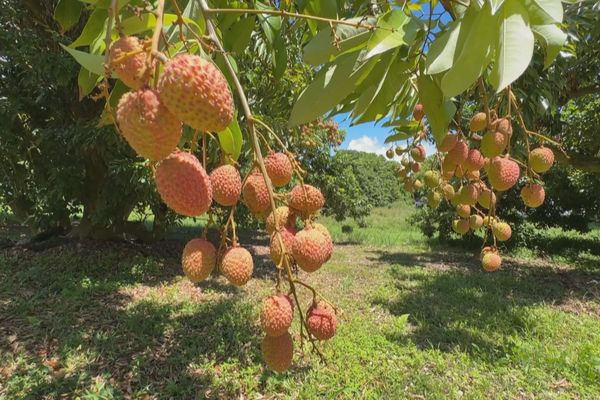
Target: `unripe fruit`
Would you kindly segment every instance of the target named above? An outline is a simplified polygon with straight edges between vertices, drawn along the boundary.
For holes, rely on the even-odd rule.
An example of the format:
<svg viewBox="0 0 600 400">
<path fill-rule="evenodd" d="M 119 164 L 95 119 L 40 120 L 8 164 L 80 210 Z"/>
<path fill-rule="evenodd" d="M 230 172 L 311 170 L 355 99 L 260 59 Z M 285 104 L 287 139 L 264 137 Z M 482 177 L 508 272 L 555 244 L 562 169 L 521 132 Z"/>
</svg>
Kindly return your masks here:
<svg viewBox="0 0 600 400">
<path fill-rule="evenodd" d="M 269 369 L 278 372 L 282 372 L 288 369 L 291 365 L 293 357 L 293 341 L 289 332 L 287 332 L 279 336 L 265 336 L 261 345 L 261 349 L 263 357 Z"/>
<path fill-rule="evenodd" d="M 483 224 L 483 219 L 480 215 L 474 214 L 470 216 L 469 221 L 470 228 L 474 231 L 480 228 Z"/>
<path fill-rule="evenodd" d="M 161 161 L 175 150 L 180 139 L 182 130 L 182 124 L 160 101 L 156 91 L 149 89 L 143 89 L 137 91 L 125 93 L 119 101 L 117 108 L 117 122 L 121 133 L 133 149 L 141 156 L 153 161 Z"/>
<path fill-rule="evenodd" d="M 467 171 L 467 174 L 466 172 L 465 176 L 469 181 L 479 181 L 480 179 L 480 171 L 476 170 L 474 171 Z"/>
<path fill-rule="evenodd" d="M 388 159 L 392 159 L 394 157 L 394 153 L 393 148 L 392 150 L 391 148 L 386 151 L 386 156 Z"/>
<path fill-rule="evenodd" d="M 528 184 L 522 188 L 520 195 L 522 199 L 526 206 L 533 208 L 540 207 L 538 206 L 542 205 L 545 199 L 545 191 L 542 185 L 536 184 Z"/>
<path fill-rule="evenodd" d="M 190 281 L 195 282 L 193 283 L 199 282 L 207 278 L 213 270 L 217 260 L 216 250 L 213 244 L 204 239 L 197 238 L 189 241 L 184 248 L 182 256 L 182 263 L 183 271 Z"/>
<path fill-rule="evenodd" d="M 278 226 L 275 225 L 275 217 L 272 211 L 266 219 L 266 228 L 268 233 L 271 234 L 277 229 L 287 226 L 294 227 L 296 218 L 292 211 L 286 206 L 281 206 L 275 209 L 275 213 L 278 218 Z"/>
<path fill-rule="evenodd" d="M 501 155 L 504 151 L 508 143 L 506 136 L 499 132 L 488 132 L 483 135 L 480 145 L 480 149 L 482 154 L 486 157 L 490 158 L 495 157 Z"/>
<path fill-rule="evenodd" d="M 175 151 L 160 163 L 155 171 L 155 179 L 157 190 L 167 206 L 179 214 L 192 217 L 200 215 L 208 211 L 212 202 L 212 189 L 210 180 L 204 169 L 196 157 L 190 153 L 179 151 Z"/>
<path fill-rule="evenodd" d="M 270 206 L 269 192 L 265 181 L 261 173 L 257 171 L 253 171 L 248 177 L 242 189 L 242 195 L 248 209 L 254 214 L 260 214 L 266 212 Z"/>
<path fill-rule="evenodd" d="M 442 201 L 442 197 L 440 193 L 436 192 L 430 192 L 427 197 L 429 207 L 433 209 L 437 209 Z"/>
<path fill-rule="evenodd" d="M 267 297 L 263 301 L 260 316 L 261 327 L 267 336 L 279 336 L 285 334 L 288 330 L 292 323 L 294 307 L 291 298 L 284 294 L 281 293 Z"/>
<path fill-rule="evenodd" d="M 282 264 L 283 260 L 283 252 L 281 246 L 280 239 L 284 246 L 287 254 L 291 255 L 295 238 L 296 229 L 283 226 L 278 232 L 271 235 L 270 248 L 270 254 L 273 261 L 278 266 Z"/>
<path fill-rule="evenodd" d="M 455 232 L 461 235 L 462 235 L 466 234 L 469 230 L 470 228 L 470 224 L 468 219 L 460 218 L 462 219 L 455 219 L 452 224 L 452 227 Z"/>
<path fill-rule="evenodd" d="M 410 151 L 410 153 L 413 159 L 418 162 L 422 162 L 425 160 L 426 156 L 426 151 L 423 145 L 419 144 Z"/>
<path fill-rule="evenodd" d="M 437 171 L 429 170 L 424 173 L 424 184 L 430 188 L 435 188 L 439 186 L 440 180 L 440 176 L 438 172 Z"/>
<path fill-rule="evenodd" d="M 421 104 L 417 104 L 414 106 L 413 113 L 413 118 L 417 121 L 421 121 L 423 118 L 425 114 L 423 105 Z"/>
<path fill-rule="evenodd" d="M 498 221 L 495 217 L 491 216 L 485 216 L 483 219 L 483 225 L 487 227 L 488 226 L 492 226 Z"/>
<path fill-rule="evenodd" d="M 311 227 L 307 226 L 296 234 L 292 250 L 292 254 L 296 262 L 301 269 L 307 272 L 313 272 L 317 270 L 327 261 L 330 256 L 331 247 L 327 239 L 323 233 L 318 230 Z"/>
<path fill-rule="evenodd" d="M 512 230 L 509 224 L 508 224 L 504 222 L 496 222 L 492 224 L 492 231 L 497 240 L 503 242 L 509 240 L 512 235 Z"/>
<path fill-rule="evenodd" d="M 488 180 L 493 188 L 499 191 L 506 191 L 516 184 L 520 175 L 520 170 L 518 164 L 514 161 L 508 158 L 495 157 L 491 160 L 489 169 L 488 170 Z"/>
<path fill-rule="evenodd" d="M 442 188 L 443 194 L 444 192 L 444 197 L 448 200 L 452 200 L 455 196 L 455 192 L 454 187 L 450 184 L 446 183 Z"/>
<path fill-rule="evenodd" d="M 143 50 L 142 45 L 137 37 L 131 36 L 126 36 L 120 38 L 111 45 L 109 53 L 109 61 L 111 69 L 115 72 L 118 78 L 127 86 L 133 89 L 140 89 L 146 82 L 148 75 L 145 73 L 146 69 L 146 54 Z M 138 54 L 131 56 L 127 55 L 138 51 Z"/>
<path fill-rule="evenodd" d="M 325 200 L 320 190 L 313 186 L 306 184 L 302 185 L 296 185 L 291 191 L 289 197 L 289 205 L 292 209 L 300 211 L 303 214 L 313 214 L 324 206 Z"/>
<path fill-rule="evenodd" d="M 467 159 L 469 151 L 469 148 L 466 142 L 460 139 L 456 144 L 448 153 L 445 160 L 452 165 L 459 165 L 463 163 Z"/>
<path fill-rule="evenodd" d="M 471 118 L 470 123 L 470 130 L 473 132 L 478 132 L 487 128 L 487 114 L 484 112 L 481 112 L 477 113 Z"/>
<path fill-rule="evenodd" d="M 223 206 L 233 206 L 239 199 L 242 188 L 242 181 L 238 170 L 233 165 L 223 165 L 213 170 L 210 174 L 210 178 L 213 191 L 213 199 L 219 204 Z"/>
<path fill-rule="evenodd" d="M 466 171 L 479 171 L 483 167 L 485 158 L 482 155 L 479 150 L 475 149 L 470 149 L 466 160 L 464 161 L 463 166 Z"/>
<path fill-rule="evenodd" d="M 272 153 L 267 156 L 264 161 L 267 173 L 272 183 L 276 187 L 281 187 L 287 185 L 291 180 L 293 173 L 293 167 L 287 155 L 279 152 L 280 153 Z"/>
<path fill-rule="evenodd" d="M 410 160 L 407 158 L 402 158 L 401 163 L 402 166 L 407 167 L 410 165 Z"/>
<path fill-rule="evenodd" d="M 335 312 L 330 306 L 325 303 L 319 303 L 318 305 L 313 305 L 307 310 L 306 317 L 306 323 L 308 331 L 319 340 L 327 340 L 335 335 L 337 327 L 337 320 Z"/>
<path fill-rule="evenodd" d="M 465 173 L 464 168 L 463 169 L 462 165 L 459 165 L 457 166 L 456 166 L 454 174 L 459 179 L 464 177 Z"/>
<path fill-rule="evenodd" d="M 414 189 L 416 190 L 420 190 L 423 186 L 422 182 L 420 180 L 416 179 L 413 184 Z"/>
<path fill-rule="evenodd" d="M 551 149 L 546 147 L 542 146 L 531 151 L 529 155 L 529 165 L 533 171 L 539 173 L 543 173 L 549 170 L 552 166 L 554 162 L 554 155 Z"/>
<path fill-rule="evenodd" d="M 456 211 L 459 216 L 463 218 L 469 218 L 471 212 L 471 208 L 469 205 L 465 204 L 460 204 L 456 207 Z"/>
<path fill-rule="evenodd" d="M 485 271 L 489 272 L 493 272 L 499 269 L 501 265 L 501 257 L 497 252 L 489 251 L 484 254 L 482 258 L 482 266 Z"/>
<path fill-rule="evenodd" d="M 249 251 L 244 248 L 238 246 L 234 246 L 226 250 L 221 261 L 220 270 L 230 283 L 236 286 L 241 286 L 245 284 L 250 280 L 253 270 L 253 260 Z"/>
<path fill-rule="evenodd" d="M 181 54 L 170 60 L 165 64 L 163 72 L 158 83 L 158 89 L 161 99 L 167 108 L 176 116 L 188 125 L 202 132 L 218 132 L 227 128 L 232 120 L 234 108 L 233 99 L 227 81 L 222 73 L 213 63 L 195 55 Z"/>
<path fill-rule="evenodd" d="M 479 191 L 478 187 L 474 184 L 468 184 L 463 186 L 459 194 L 460 197 L 459 202 L 462 204 L 466 204 L 472 206 L 476 204 L 479 196 Z"/>
<path fill-rule="evenodd" d="M 405 149 L 401 146 L 396 146 L 395 148 L 395 152 L 397 156 L 401 156 L 405 151 Z"/>
<path fill-rule="evenodd" d="M 440 144 L 437 145 L 438 150 L 441 152 L 449 152 L 455 146 L 459 139 L 458 135 L 448 133 L 443 139 Z"/>
</svg>

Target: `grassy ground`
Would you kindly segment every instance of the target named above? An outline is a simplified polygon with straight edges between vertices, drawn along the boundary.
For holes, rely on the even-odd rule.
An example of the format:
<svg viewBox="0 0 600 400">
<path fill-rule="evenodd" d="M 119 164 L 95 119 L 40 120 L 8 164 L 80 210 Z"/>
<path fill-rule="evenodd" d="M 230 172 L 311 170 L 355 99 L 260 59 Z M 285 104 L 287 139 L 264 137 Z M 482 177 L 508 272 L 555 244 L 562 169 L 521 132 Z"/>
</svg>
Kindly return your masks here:
<svg viewBox="0 0 600 400">
<path fill-rule="evenodd" d="M 323 398 L 460 398 L 479 399 L 502 398 L 598 398 L 600 394 L 600 266 L 565 264 L 563 259 L 539 260 L 508 257 L 502 270 L 491 275 L 481 271 L 475 255 L 426 243 L 419 233 L 404 221 L 411 209 L 400 205 L 378 210 L 369 218 L 369 228 L 326 220 L 338 244 L 332 261 L 315 274 L 302 276 L 343 308 L 337 337 L 321 346 L 329 363 L 321 365 L 316 356 L 296 348 L 294 368 L 281 375 L 264 370 L 259 351 L 261 335 L 257 317 L 260 300 L 272 290 L 273 275 L 261 237 L 254 239 L 255 277 L 244 289 L 231 288 L 221 276 L 195 286 L 181 276 L 179 258 L 184 241 L 171 239 L 154 245 L 69 243 L 41 252 L 11 249 L 0 253 L 0 399 L 81 398 L 85 399 L 134 398 Z M 176 236 L 190 235 L 187 228 Z"/>
</svg>

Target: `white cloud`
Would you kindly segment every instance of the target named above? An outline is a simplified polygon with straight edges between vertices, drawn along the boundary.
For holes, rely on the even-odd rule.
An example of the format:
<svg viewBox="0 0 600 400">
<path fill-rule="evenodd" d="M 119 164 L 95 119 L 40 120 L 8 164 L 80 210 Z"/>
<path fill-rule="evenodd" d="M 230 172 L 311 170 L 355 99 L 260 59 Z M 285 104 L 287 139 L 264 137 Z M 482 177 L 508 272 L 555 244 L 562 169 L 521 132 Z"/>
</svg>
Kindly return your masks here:
<svg viewBox="0 0 600 400">
<path fill-rule="evenodd" d="M 388 148 L 379 143 L 378 139 L 365 135 L 359 138 L 351 140 L 348 145 L 348 150 L 353 150 L 384 155 L 387 149 Z"/>
</svg>

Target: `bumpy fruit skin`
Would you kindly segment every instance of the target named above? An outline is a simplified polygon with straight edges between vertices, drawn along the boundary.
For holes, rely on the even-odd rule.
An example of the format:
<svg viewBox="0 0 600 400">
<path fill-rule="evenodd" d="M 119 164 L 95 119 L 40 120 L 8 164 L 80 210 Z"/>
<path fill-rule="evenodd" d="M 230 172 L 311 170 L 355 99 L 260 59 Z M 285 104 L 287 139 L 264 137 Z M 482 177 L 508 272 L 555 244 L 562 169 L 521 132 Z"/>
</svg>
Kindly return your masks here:
<svg viewBox="0 0 600 400">
<path fill-rule="evenodd" d="M 210 174 L 210 178 L 213 191 L 213 199 L 219 204 L 223 206 L 232 206 L 238 202 L 241 193 L 242 185 L 241 177 L 238 170 L 233 165 L 223 165 L 213 170 Z"/>
<path fill-rule="evenodd" d="M 471 206 L 475 205 L 479 196 L 479 191 L 478 187 L 474 184 L 468 184 L 463 186 L 459 194 L 459 202 L 462 204 L 467 204 Z"/>
<path fill-rule="evenodd" d="M 469 205 L 465 204 L 460 204 L 456 207 L 456 211 L 459 216 L 463 218 L 469 218 L 471 210 L 471 208 Z"/>
<path fill-rule="evenodd" d="M 469 230 L 470 228 L 470 224 L 468 219 L 460 218 L 462 219 L 457 219 L 453 221 L 452 226 L 453 230 L 457 233 L 461 235 L 462 235 L 466 234 Z"/>
<path fill-rule="evenodd" d="M 413 118 L 418 121 L 421 121 L 425 114 L 423 105 L 421 104 L 416 104 L 413 109 Z"/>
<path fill-rule="evenodd" d="M 189 241 L 184 248 L 182 256 L 182 265 L 185 275 L 194 283 L 199 282 L 207 278 L 213 270 L 217 260 L 216 250 L 213 244 L 204 239 L 197 238 Z"/>
<path fill-rule="evenodd" d="M 278 231 L 282 242 L 285 247 L 287 255 L 292 253 L 293 246 L 295 239 L 295 235 L 296 231 L 294 228 L 284 227 Z M 282 261 L 283 254 L 279 239 L 277 234 L 273 233 L 271 236 L 270 247 L 270 254 L 273 261 L 276 265 L 281 265 Z"/>
<path fill-rule="evenodd" d="M 426 151 L 423 145 L 419 144 L 410 151 L 410 153 L 413 159 L 418 162 L 422 162 L 425 160 L 426 156 Z"/>
<path fill-rule="evenodd" d="M 434 188 L 438 186 L 440 181 L 440 177 L 438 172 L 437 171 L 429 170 L 430 171 L 426 171 L 424 175 L 424 179 L 425 185 L 429 187 L 430 188 Z"/>
<path fill-rule="evenodd" d="M 443 139 L 442 141 L 437 147 L 440 152 L 449 152 L 455 146 L 459 139 L 458 135 L 448 133 Z"/>
<path fill-rule="evenodd" d="M 313 186 L 306 184 L 302 185 L 296 185 L 291 191 L 289 195 L 289 206 L 293 209 L 298 211 L 303 214 L 313 214 L 324 206 L 325 200 L 320 190 Z"/>
<path fill-rule="evenodd" d="M 328 305 L 324 303 L 320 303 L 316 305 L 312 305 L 307 311 L 306 316 L 306 323 L 308 331 L 319 340 L 327 340 L 331 338 L 335 335 L 337 328 L 337 318 L 334 310 Z"/>
<path fill-rule="evenodd" d="M 485 188 L 483 189 L 482 189 L 478 199 L 478 204 L 483 207 L 483 208 L 488 209 L 493 205 L 495 205 L 496 201 L 496 195 L 490 189 L 486 188 Z"/>
<path fill-rule="evenodd" d="M 131 36 L 126 36 L 120 38 L 111 45 L 109 53 L 109 61 L 112 69 L 124 84 L 133 89 L 139 89 L 145 84 L 146 54 L 142 49 L 142 45 L 137 37 Z M 127 57 L 117 64 L 116 61 L 123 58 L 126 54 L 141 51 L 141 52 L 133 56 Z"/>
<path fill-rule="evenodd" d="M 288 369 L 291 365 L 293 357 L 293 341 L 289 332 L 287 332 L 279 336 L 265 336 L 262 342 L 261 347 L 263 357 L 269 369 L 278 372 L 282 372 Z"/>
<path fill-rule="evenodd" d="M 518 164 L 512 159 L 496 157 L 491 160 L 488 172 L 488 180 L 493 188 L 499 191 L 506 191 L 516 184 L 520 175 L 520 170 Z"/>
<path fill-rule="evenodd" d="M 532 208 L 536 208 L 543 204 L 545 197 L 545 191 L 542 185 L 536 184 L 528 184 L 522 188 L 520 195 L 525 205 Z"/>
<path fill-rule="evenodd" d="M 162 199 L 167 205 L 170 208 L 179 214 L 192 217 L 200 215 L 208 211 L 212 202 L 212 188 L 209 177 L 196 157 L 189 153 L 176 150 L 159 164 L 155 171 L 155 180 L 157 189 Z"/>
<path fill-rule="evenodd" d="M 326 257 L 325 262 L 328 262 L 331 257 L 333 253 L 333 241 L 331 236 L 328 230 L 324 225 L 317 223 L 313 223 L 313 228 L 322 233 L 325 238 L 326 248 Z"/>
<path fill-rule="evenodd" d="M 120 131 L 131 147 L 141 156 L 153 161 L 160 161 L 174 151 L 180 139 L 182 130 L 182 124 L 161 102 L 156 91 L 149 89 L 144 89 L 126 93 L 121 98 L 117 107 L 117 121 Z"/>
<path fill-rule="evenodd" d="M 455 192 L 454 188 L 451 184 L 447 183 L 442 187 L 443 194 L 444 192 L 444 197 L 448 200 L 452 200 L 455 196 Z"/>
<path fill-rule="evenodd" d="M 539 173 L 543 173 L 549 170 L 552 166 L 554 162 L 554 154 L 550 148 L 544 147 L 540 147 L 531 151 L 529 155 L 529 165 L 533 171 Z"/>
<path fill-rule="evenodd" d="M 480 215 L 474 214 L 475 215 L 471 215 L 469 219 L 470 228 L 475 231 L 476 230 L 480 228 L 483 224 L 483 219 Z"/>
<path fill-rule="evenodd" d="M 171 112 L 188 125 L 203 132 L 212 131 L 216 132 L 221 131 L 229 125 L 233 118 L 234 106 L 231 91 L 224 76 L 214 64 L 196 55 L 180 54 L 166 63 L 158 84 L 158 89 L 162 101 Z"/>
<path fill-rule="evenodd" d="M 253 270 L 253 260 L 249 251 L 241 247 L 237 246 L 228 249 L 224 254 L 221 262 L 220 269 L 221 273 L 225 276 L 230 283 L 236 286 L 241 286 L 245 284 L 250 280 Z"/>
<path fill-rule="evenodd" d="M 464 161 L 463 166 L 467 171 L 479 171 L 483 167 L 485 160 L 483 156 L 478 149 L 470 149 L 466 160 Z"/>
<path fill-rule="evenodd" d="M 288 157 L 283 153 L 277 152 L 279 153 L 272 153 L 267 156 L 264 161 L 268 176 L 275 187 L 281 187 L 287 185 L 291 180 L 293 172 L 293 167 Z"/>
<path fill-rule="evenodd" d="M 501 118 L 497 120 L 494 123 L 495 130 L 503 135 L 508 138 L 512 135 L 513 130 L 512 128 L 512 124 L 510 120 L 505 118 Z"/>
<path fill-rule="evenodd" d="M 483 255 L 482 260 L 482 266 L 485 271 L 489 272 L 493 272 L 499 269 L 501 265 L 501 257 L 497 252 L 493 251 L 488 251 Z"/>
<path fill-rule="evenodd" d="M 271 234 L 277 229 L 287 226 L 294 227 L 296 218 L 294 214 L 289 207 L 285 206 L 281 206 L 276 208 L 275 213 L 277 215 L 278 223 L 277 227 L 275 224 L 275 217 L 273 212 L 270 213 L 266 219 L 266 229 L 269 234 Z"/>
<path fill-rule="evenodd" d="M 254 214 L 260 214 L 268 210 L 270 206 L 270 202 L 268 189 L 265 180 L 260 172 L 255 171 L 249 175 L 242 189 L 242 195 L 248 209 Z"/>
<path fill-rule="evenodd" d="M 319 269 L 330 257 L 331 249 L 329 242 L 323 233 L 316 229 L 309 226 L 304 228 L 296 234 L 292 250 L 292 254 L 296 262 L 301 269 L 307 272 L 313 272 Z"/>
<path fill-rule="evenodd" d="M 508 143 L 506 136 L 499 132 L 488 132 L 483 135 L 480 145 L 480 149 L 482 154 L 486 157 L 490 158 L 498 156 L 503 153 Z"/>
<path fill-rule="evenodd" d="M 487 114 L 484 112 L 480 112 L 478 113 L 477 113 L 471 118 L 470 123 L 470 130 L 473 132 L 477 132 L 481 131 L 487 127 Z"/>
<path fill-rule="evenodd" d="M 493 223 L 492 228 L 493 233 L 497 240 L 503 242 L 509 240 L 512 235 L 512 230 L 509 224 L 508 224 L 504 222 L 497 222 Z"/>
<path fill-rule="evenodd" d="M 267 336 L 280 336 L 286 333 L 291 325 L 293 320 L 293 312 L 294 310 L 293 303 L 289 296 L 280 293 L 268 297 L 263 300 L 260 316 L 261 327 Z"/>
<path fill-rule="evenodd" d="M 456 144 L 448 153 L 445 159 L 451 165 L 457 166 L 463 163 L 467 159 L 469 151 L 469 148 L 466 142 L 460 139 Z"/>
</svg>

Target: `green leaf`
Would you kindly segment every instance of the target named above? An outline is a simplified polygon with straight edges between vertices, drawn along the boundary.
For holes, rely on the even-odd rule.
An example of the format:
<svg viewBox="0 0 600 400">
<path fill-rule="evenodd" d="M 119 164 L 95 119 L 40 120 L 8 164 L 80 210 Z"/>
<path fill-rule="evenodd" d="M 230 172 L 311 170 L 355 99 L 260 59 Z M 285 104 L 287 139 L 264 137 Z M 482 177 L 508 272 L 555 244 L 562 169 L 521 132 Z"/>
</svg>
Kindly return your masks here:
<svg viewBox="0 0 600 400">
<path fill-rule="evenodd" d="M 240 21 L 235 22 L 223 36 L 224 44 L 226 48 L 235 53 L 242 53 L 246 48 L 251 39 L 251 35 L 255 26 L 256 19 L 256 15 L 250 15 L 239 20 Z"/>
<path fill-rule="evenodd" d="M 496 52 L 496 60 L 490 73 L 490 82 L 496 88 L 498 92 L 505 88 L 521 76 L 528 66 L 533 55 L 534 43 L 534 37 L 528 25 L 528 15 L 526 10 L 521 4 L 519 0 L 507 0 L 499 14 L 500 22 L 500 28 Z"/>
<path fill-rule="evenodd" d="M 318 65 L 333 61 L 337 56 L 361 49 L 365 46 L 372 35 L 366 28 L 359 28 L 343 25 L 338 25 L 335 32 L 338 39 L 338 46 L 334 46 L 331 30 L 330 28 L 322 29 L 304 48 L 304 52 L 303 56 L 304 62 L 314 65 Z M 357 22 L 362 19 L 355 18 L 347 21 Z M 367 19 L 366 23 L 369 23 Z"/>
<path fill-rule="evenodd" d="M 59 0 L 54 11 L 54 18 L 59 24 L 61 28 L 61 32 L 67 31 L 79 21 L 83 7 L 83 4 L 77 0 Z"/>
<path fill-rule="evenodd" d="M 494 15 L 502 6 L 505 0 L 489 0 L 490 5 L 491 9 L 491 14 Z"/>
<path fill-rule="evenodd" d="M 283 35 L 279 35 L 276 40 L 273 47 L 273 52 L 272 56 L 274 68 L 274 76 L 276 80 L 281 79 L 286 71 L 288 58 L 287 52 L 287 48 L 285 40 Z"/>
<path fill-rule="evenodd" d="M 428 50 L 425 65 L 425 72 L 428 74 L 435 74 L 443 72 L 451 68 L 454 62 L 459 36 L 466 31 L 468 31 L 468 25 L 473 19 L 466 19 L 457 20 L 451 23 L 448 30 L 434 40 Z"/>
<path fill-rule="evenodd" d="M 232 121 L 228 127 L 224 130 L 218 133 L 219 142 L 223 152 L 230 156 L 235 162 L 241 153 L 243 142 L 243 137 L 236 117 L 234 117 Z"/>
<path fill-rule="evenodd" d="M 389 136 L 385 139 L 384 144 L 388 144 L 389 143 L 407 139 L 413 135 L 409 133 L 400 131 Z"/>
<path fill-rule="evenodd" d="M 122 24 L 123 33 L 127 35 L 133 35 L 153 29 L 156 25 L 156 18 L 154 14 L 146 13 L 139 17 L 135 16 L 126 19 L 122 21 L 121 26 Z M 177 20 L 177 15 L 173 14 L 165 14 L 163 17 L 163 26 L 168 26 L 174 24 Z M 196 25 L 194 21 L 187 19 L 186 18 L 186 22 L 192 26 Z"/>
<path fill-rule="evenodd" d="M 61 47 L 73 56 L 74 59 L 83 67 L 87 70 L 97 75 L 104 76 L 104 57 L 100 55 L 95 55 L 85 52 L 73 49 L 64 45 L 60 44 Z"/>
<path fill-rule="evenodd" d="M 452 101 L 444 97 L 442 91 L 432 76 L 420 75 L 417 80 L 417 83 L 420 101 L 423 105 L 426 116 L 436 142 L 440 142 L 447 133 L 449 124 L 456 111 L 456 108 Z"/>
<path fill-rule="evenodd" d="M 524 5 L 528 12 L 530 21 L 532 25 L 544 25 L 556 23 L 561 23 L 563 19 L 563 8 L 560 0 L 525 0 Z"/>
<path fill-rule="evenodd" d="M 269 44 L 272 45 L 274 44 L 277 37 L 280 33 L 282 22 L 281 17 L 277 16 L 263 14 L 259 14 L 258 16 L 261 27 Z M 256 2 L 256 8 L 264 10 L 271 10 L 273 9 L 259 2 Z"/>
<path fill-rule="evenodd" d="M 337 5 L 335 0 L 308 0 L 302 10 L 303 14 L 328 18 L 336 19 L 338 18 L 337 9 Z M 328 26 L 327 22 L 322 22 L 310 20 L 307 20 L 307 24 L 310 30 L 313 35 L 317 32 L 317 29 L 326 29 Z"/>
<path fill-rule="evenodd" d="M 377 22 L 377 26 L 384 29 L 377 29 L 367 44 L 369 51 L 365 58 L 369 58 L 373 56 L 403 45 L 410 45 L 414 41 L 419 25 L 414 19 L 408 16 L 400 9 L 393 9 L 382 16 Z"/>
<path fill-rule="evenodd" d="M 459 44 L 461 50 L 452 67 L 443 77 L 441 83 L 441 87 L 443 92 L 446 97 L 451 97 L 460 94 L 470 87 L 481 75 L 490 62 L 492 53 L 492 45 L 495 41 L 498 30 L 498 22 L 496 16 L 491 15 L 489 7 L 486 2 L 483 9 L 477 12 L 477 16 L 469 30 L 462 45 Z"/>
<path fill-rule="evenodd" d="M 68 46 L 72 48 L 91 45 L 90 44 L 94 41 L 101 35 L 105 28 L 106 23 L 108 16 L 108 10 L 100 8 L 96 8 L 91 14 L 79 37 L 73 42 Z"/>
<path fill-rule="evenodd" d="M 546 46 L 546 54 L 544 64 L 544 68 L 548 68 L 550 66 L 561 50 L 566 42 L 568 35 L 555 25 L 535 25 L 531 27 L 535 34 L 542 38 Z"/>
<path fill-rule="evenodd" d="M 79 72 L 78 77 L 79 99 L 81 100 L 90 93 L 95 88 L 97 83 L 100 78 L 100 76 L 96 74 L 90 72 L 86 69 L 82 67 Z"/>
</svg>

